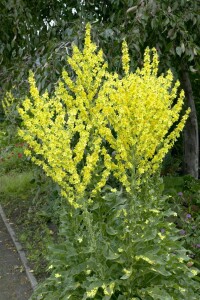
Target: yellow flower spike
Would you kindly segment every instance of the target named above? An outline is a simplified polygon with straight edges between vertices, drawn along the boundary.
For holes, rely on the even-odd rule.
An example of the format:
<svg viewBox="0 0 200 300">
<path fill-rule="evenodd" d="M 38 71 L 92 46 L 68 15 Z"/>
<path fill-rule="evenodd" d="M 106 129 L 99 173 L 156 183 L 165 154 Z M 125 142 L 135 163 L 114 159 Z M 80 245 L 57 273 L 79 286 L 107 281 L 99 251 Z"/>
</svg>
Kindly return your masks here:
<svg viewBox="0 0 200 300">
<path fill-rule="evenodd" d="M 145 51 L 144 58 L 144 66 L 142 70 L 141 69 L 141 73 L 145 76 L 149 76 L 151 73 L 151 65 L 150 54 L 150 50 L 148 46 Z"/>
<path fill-rule="evenodd" d="M 128 47 L 126 42 L 124 41 L 123 40 L 122 47 L 122 63 L 123 69 L 125 73 L 125 75 L 128 75 L 129 73 L 130 58 L 128 52 Z"/>
<path fill-rule="evenodd" d="M 179 115 L 183 106 L 184 94 L 182 90 L 178 96 L 179 81 L 173 85 L 173 74 L 169 70 L 166 76 L 162 75 L 158 76 L 158 56 L 155 49 L 151 50 L 147 48 L 144 55 L 144 65 L 142 69 L 138 69 L 135 73 L 130 72 L 128 49 L 125 41 L 122 46 L 122 64 L 125 75 L 121 79 L 117 73 L 108 73 L 107 64 L 103 59 L 103 54 L 91 40 L 90 33 L 91 27 L 88 23 L 87 27 L 83 52 L 73 45 L 73 56 L 67 60 L 76 76 L 72 79 L 66 71 L 62 71 L 62 76 L 55 91 L 55 95 L 50 97 L 47 92 L 40 97 L 32 72 L 29 77 L 30 89 L 30 99 L 26 98 L 22 106 L 18 111 L 23 121 L 24 129 L 19 129 L 19 135 L 30 145 L 30 149 L 26 153 L 36 164 L 41 166 L 47 174 L 60 185 L 62 194 L 75 209 L 81 206 L 81 201 L 90 194 L 91 202 L 106 184 L 110 174 L 118 180 L 128 193 L 132 192 L 133 182 L 138 191 L 147 176 L 151 176 L 159 167 L 165 155 L 173 145 L 183 128 L 189 113 L 189 109 L 179 122 Z M 174 123 L 178 124 L 174 130 L 170 131 Z M 97 171 L 100 166 L 101 172 L 97 176 Z"/>
<path fill-rule="evenodd" d="M 86 25 L 86 27 L 85 40 L 83 54 L 87 56 L 91 51 L 93 54 L 96 49 L 98 47 L 93 43 L 91 41 L 91 26 L 88 22 Z M 89 49 L 90 51 L 87 50 Z M 89 56 L 88 57 L 89 59 Z"/>
<path fill-rule="evenodd" d="M 158 56 L 156 48 L 153 48 L 152 51 L 153 56 L 152 65 L 152 74 L 156 76 L 157 76 L 158 70 L 159 61 L 158 60 Z"/>
</svg>

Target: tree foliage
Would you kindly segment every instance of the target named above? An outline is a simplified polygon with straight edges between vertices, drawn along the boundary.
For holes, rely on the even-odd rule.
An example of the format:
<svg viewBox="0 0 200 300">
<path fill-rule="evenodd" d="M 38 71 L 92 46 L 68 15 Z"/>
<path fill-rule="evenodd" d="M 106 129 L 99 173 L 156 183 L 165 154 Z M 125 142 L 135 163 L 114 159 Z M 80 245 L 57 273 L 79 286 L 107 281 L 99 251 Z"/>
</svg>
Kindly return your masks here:
<svg viewBox="0 0 200 300">
<path fill-rule="evenodd" d="M 147 1 L 136 0 L 100 1 L 83 1 L 81 5 L 79 1 L 68 1 L 67 4 L 63 1 L 34 1 L 10 0 L 1 2 L 1 15 L 2 25 L 0 29 L 1 42 L 1 47 L 0 51 L 2 67 L 1 71 L 3 86 L 5 83 L 7 88 L 11 87 L 10 83 L 18 77 L 18 83 L 30 67 L 37 68 L 41 66 L 41 60 L 43 66 L 47 63 L 46 68 L 40 71 L 40 81 L 45 80 L 45 87 L 49 80 L 55 81 L 54 75 L 59 73 L 61 68 L 60 63 L 69 50 L 71 42 L 74 41 L 78 44 L 79 38 L 83 38 L 84 25 L 88 20 L 93 24 L 93 30 L 97 44 L 104 48 L 104 52 L 113 64 L 114 68 L 116 69 L 120 51 L 119 44 L 126 37 L 134 61 L 136 57 L 141 65 L 143 53 L 145 46 L 156 47 L 162 57 L 163 63 L 178 70 L 181 61 L 183 60 L 189 64 L 191 71 L 199 70 L 199 44 L 198 46 L 200 22 L 199 10 L 200 10 L 198 1 L 193 1 L 181 0 L 180 2 L 155 0 Z M 52 80 L 46 78 L 50 72 Z"/>
</svg>

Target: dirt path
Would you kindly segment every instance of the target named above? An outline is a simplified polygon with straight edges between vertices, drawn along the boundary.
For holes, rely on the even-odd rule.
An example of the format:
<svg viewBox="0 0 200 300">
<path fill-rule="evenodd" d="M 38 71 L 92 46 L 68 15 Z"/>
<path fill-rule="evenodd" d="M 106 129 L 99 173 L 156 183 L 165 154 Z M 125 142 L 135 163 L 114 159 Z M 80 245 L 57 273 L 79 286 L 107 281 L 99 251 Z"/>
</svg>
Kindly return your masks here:
<svg viewBox="0 0 200 300">
<path fill-rule="evenodd" d="M 32 293 L 33 292 L 29 281 L 23 268 L 21 261 L 12 241 L 8 232 L 0 215 L 0 300 L 28 300 Z"/>
</svg>

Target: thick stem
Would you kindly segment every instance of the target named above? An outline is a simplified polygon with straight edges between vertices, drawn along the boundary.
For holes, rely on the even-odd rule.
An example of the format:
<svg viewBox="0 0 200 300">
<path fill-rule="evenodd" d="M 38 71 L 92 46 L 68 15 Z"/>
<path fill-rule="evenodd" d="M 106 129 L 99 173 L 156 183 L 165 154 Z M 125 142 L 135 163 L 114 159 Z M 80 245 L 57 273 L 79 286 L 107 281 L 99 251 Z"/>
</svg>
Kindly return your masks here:
<svg viewBox="0 0 200 300">
<path fill-rule="evenodd" d="M 188 71 L 184 65 L 182 68 L 181 75 L 181 79 L 183 90 L 184 88 L 187 104 L 191 109 L 191 112 L 186 124 L 184 131 L 184 174 L 189 174 L 195 178 L 198 179 L 199 157 L 199 146 L 198 125 L 197 116 L 195 104 L 192 89 L 192 87 Z"/>
<path fill-rule="evenodd" d="M 84 203 L 83 209 L 84 219 L 86 227 L 87 228 L 90 239 L 90 243 L 92 251 L 95 253 L 97 248 L 95 236 L 95 234 L 93 230 L 92 222 L 90 214 L 88 211 L 88 210 L 85 204 Z"/>
<path fill-rule="evenodd" d="M 90 249 L 90 251 L 95 259 L 96 259 L 97 272 L 98 272 L 101 279 L 104 279 L 105 272 L 103 269 L 103 265 L 100 260 L 101 258 L 98 253 L 97 243 L 95 233 L 96 232 L 92 229 L 95 227 L 93 227 L 91 214 L 88 210 L 87 206 L 84 202 L 83 208 L 83 212 L 85 225 L 87 229 L 88 233 L 88 246 Z"/>
</svg>

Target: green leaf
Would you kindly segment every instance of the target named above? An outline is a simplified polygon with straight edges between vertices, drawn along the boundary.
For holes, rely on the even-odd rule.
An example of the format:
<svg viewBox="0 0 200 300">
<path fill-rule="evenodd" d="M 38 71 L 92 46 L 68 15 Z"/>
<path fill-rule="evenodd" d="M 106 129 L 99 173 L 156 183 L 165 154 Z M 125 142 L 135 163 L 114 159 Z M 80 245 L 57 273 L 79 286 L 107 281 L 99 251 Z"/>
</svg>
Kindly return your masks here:
<svg viewBox="0 0 200 300">
<path fill-rule="evenodd" d="M 107 253 L 105 254 L 104 255 L 107 260 L 115 260 L 119 258 L 120 256 L 120 254 L 118 253 L 113 252 L 111 249 L 108 249 Z"/>
<path fill-rule="evenodd" d="M 21 47 L 18 52 L 19 56 L 21 57 L 23 53 L 23 49 Z"/>
<path fill-rule="evenodd" d="M 164 266 L 156 266 L 155 268 L 151 268 L 152 271 L 153 269 L 153 271 L 158 273 L 164 276 L 169 276 L 172 274 L 170 272 L 166 270 Z"/>
<path fill-rule="evenodd" d="M 108 226 L 107 224 L 106 226 L 106 232 L 110 235 L 115 235 L 119 232 L 117 230 L 113 229 L 113 228 Z"/>
<path fill-rule="evenodd" d="M 185 46 L 183 42 L 181 44 L 182 53 L 186 52 L 185 51 Z"/>
<path fill-rule="evenodd" d="M 181 56 L 182 52 L 182 48 L 180 47 L 176 47 L 176 52 L 178 56 Z"/>
<path fill-rule="evenodd" d="M 132 267 L 130 270 L 124 269 L 125 274 L 121 277 L 119 278 L 123 280 L 130 278 L 130 277 L 132 274 Z"/>
<path fill-rule="evenodd" d="M 155 300 L 174 300 L 174 298 L 173 298 L 162 288 L 155 286 L 157 287 L 152 287 L 147 290 L 148 294 Z"/>
</svg>

